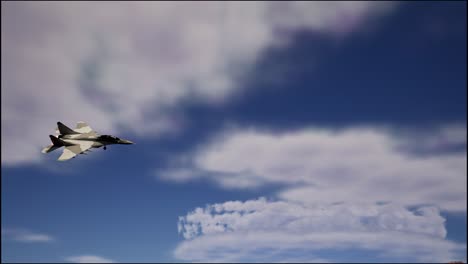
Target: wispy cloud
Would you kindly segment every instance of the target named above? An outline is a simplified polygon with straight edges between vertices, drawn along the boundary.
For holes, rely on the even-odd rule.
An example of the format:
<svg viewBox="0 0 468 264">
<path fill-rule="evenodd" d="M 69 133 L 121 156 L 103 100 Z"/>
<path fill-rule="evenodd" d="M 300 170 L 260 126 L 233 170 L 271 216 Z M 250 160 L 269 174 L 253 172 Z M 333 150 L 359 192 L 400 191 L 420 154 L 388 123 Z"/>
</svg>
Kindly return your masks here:
<svg viewBox="0 0 468 264">
<path fill-rule="evenodd" d="M 2 235 L 2 239 L 18 241 L 19 242 L 33 243 L 34 242 L 51 242 L 55 240 L 52 236 L 46 234 L 40 233 L 36 233 L 23 229 L 12 229 L 8 228 L 6 229 L 2 228 L 1 233 Z"/>
<path fill-rule="evenodd" d="M 77 263 L 116 263 L 116 262 L 107 258 L 102 257 L 94 255 L 81 255 L 79 256 L 74 256 L 66 258 L 65 260 L 70 262 Z"/>
<path fill-rule="evenodd" d="M 175 117 L 174 110 L 184 99 L 195 99 L 208 103 L 224 101 L 242 86 L 235 82 L 252 66 L 265 48 L 274 45 L 283 45 L 291 40 L 291 34 L 279 34 L 305 29 L 339 37 L 360 30 L 367 18 L 384 14 L 391 10 L 396 4 L 383 2 L 287 2 L 121 2 L 115 3 L 93 2 L 5 2 L 2 6 L 2 164 L 11 164 L 38 161 L 40 157 L 39 148 L 48 142 L 45 136 L 54 128 L 56 120 L 71 123 L 81 120 L 88 121 L 97 131 L 108 131 L 123 127 L 137 133 L 154 136 L 170 131 L 177 131 L 183 124 L 183 120 Z M 112 16 L 102 15 L 111 12 Z"/>
<path fill-rule="evenodd" d="M 331 205 L 324 204 L 308 205 L 283 201 L 270 201 L 263 198 L 244 202 L 232 201 L 196 209 L 179 219 L 179 231 L 187 239 L 177 247 L 174 253 L 177 258 L 190 261 L 227 261 L 231 262 L 246 261 L 284 261 L 293 256 L 311 260 L 316 259 L 323 259 L 322 250 L 351 250 L 365 255 L 370 252 L 378 259 L 389 261 L 397 261 L 401 259 L 408 261 L 444 261 L 456 259 L 466 247 L 462 245 L 445 240 L 446 230 L 444 226 L 445 221 L 436 207 L 421 207 L 413 211 L 394 204 L 377 205 L 373 204 L 353 204 L 347 203 Z M 324 261 L 340 261 L 336 256 Z"/>
</svg>

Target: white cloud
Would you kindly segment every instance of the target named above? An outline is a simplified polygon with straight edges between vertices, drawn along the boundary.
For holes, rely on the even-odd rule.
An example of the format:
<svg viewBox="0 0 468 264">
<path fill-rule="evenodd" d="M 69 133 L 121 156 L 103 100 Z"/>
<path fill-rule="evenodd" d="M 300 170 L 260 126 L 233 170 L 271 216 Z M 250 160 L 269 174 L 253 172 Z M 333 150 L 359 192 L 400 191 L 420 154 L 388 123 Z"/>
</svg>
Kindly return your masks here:
<svg viewBox="0 0 468 264">
<path fill-rule="evenodd" d="M 285 133 L 274 133 L 251 130 L 237 130 L 224 133 L 194 152 L 185 164 L 177 164 L 174 169 L 162 173 L 161 178 L 168 179 L 175 175 L 178 181 L 186 181 L 192 178 L 206 177 L 226 188 L 252 188 L 269 184 L 279 184 L 286 187 L 278 194 L 282 199 L 306 202 L 384 202 L 389 201 L 407 206 L 425 204 L 437 205 L 443 210 L 466 211 L 466 195 L 467 171 L 466 152 L 445 151 L 435 154 L 434 149 L 427 155 L 412 154 L 401 150 L 402 146 L 418 145 L 418 137 L 412 137 L 412 143 L 402 144 L 407 141 L 384 129 L 367 128 L 361 127 L 333 131 L 333 130 L 311 128 Z M 466 134 L 466 126 L 461 134 L 460 126 L 448 126 L 433 130 L 428 137 L 437 145 L 437 139 L 446 140 L 447 135 L 458 135 L 455 141 L 466 145 L 466 137 L 458 137 L 462 134 Z M 457 129 L 452 133 L 447 129 L 451 127 Z"/>
<path fill-rule="evenodd" d="M 174 256 L 186 261 L 232 262 L 255 261 L 286 261 L 292 257 L 304 261 L 340 261 L 339 257 L 328 259 L 321 256 L 324 250 L 353 250 L 355 256 L 360 257 L 356 252 L 360 252 L 361 260 L 369 260 L 370 251 L 376 260 L 391 261 L 415 261 L 444 262 L 459 258 L 464 246 L 445 240 L 446 232 L 444 225 L 445 220 L 436 207 L 421 207 L 413 212 L 396 204 L 353 204 L 347 203 L 330 205 L 324 204 L 303 204 L 284 201 L 271 202 L 262 198 L 244 202 L 232 201 L 196 209 L 179 220 L 179 231 L 186 239 L 175 249 Z M 350 261 L 350 259 L 341 259 L 341 261 Z"/>
<path fill-rule="evenodd" d="M 179 219 L 178 229 L 185 239 L 174 251 L 175 257 L 186 261 L 233 262 L 280 262 L 293 260 L 302 262 L 355 261 L 368 261 L 371 255 L 373 261 L 396 262 L 446 262 L 465 258 L 466 245 L 446 240 L 445 220 L 438 210 L 466 211 L 466 152 L 454 150 L 446 147 L 466 146 L 466 125 L 448 125 L 426 131 L 398 131 L 381 128 L 359 127 L 337 130 L 312 128 L 280 133 L 237 129 L 226 131 L 192 152 L 184 154 L 181 164 L 175 164 L 174 169 L 162 171 L 159 177 L 180 182 L 206 177 L 226 188 L 253 188 L 272 184 L 283 186 L 276 194 L 279 201 L 268 201 L 263 198 L 244 202 L 232 201 L 198 208 Z"/>
<path fill-rule="evenodd" d="M 442 238 L 446 236 L 444 224 L 445 219 L 440 216 L 437 207 L 421 207 L 414 213 L 400 206 L 390 204 L 378 205 L 360 204 L 362 205 L 344 203 L 326 206 L 318 204 L 312 205 L 306 205 L 283 201 L 269 202 L 262 198 L 256 200 L 251 200 L 246 202 L 234 201 L 211 205 L 204 209 L 200 207 L 180 220 L 179 229 L 187 239 L 193 238 L 199 235 L 209 235 L 228 232 L 243 232 L 252 230 L 263 231 L 270 231 L 280 227 L 289 233 L 301 234 L 305 228 L 311 232 L 331 232 L 336 231 L 359 232 L 374 231 L 372 232 L 395 231 L 406 233 L 417 233 Z"/>
<path fill-rule="evenodd" d="M 234 79 L 247 72 L 265 48 L 272 45 L 283 45 L 291 40 L 290 35 L 277 33 L 302 29 L 313 30 L 340 37 L 363 27 L 365 19 L 390 11 L 395 4 L 378 2 L 287 2 L 186 2 L 182 3 L 152 2 L 2 2 L 2 164 L 15 164 L 40 160 L 40 147 L 48 143 L 46 135 L 52 131 L 57 120 L 70 124 L 82 120 L 89 122 L 96 130 L 104 132 L 124 127 L 136 133 L 156 135 L 180 129 L 183 122 L 172 113 L 184 98 L 196 98 L 209 102 L 221 102 L 239 88 Z"/>
<path fill-rule="evenodd" d="M 103 257 L 92 255 L 83 255 L 79 256 L 74 256 L 66 258 L 66 262 L 67 261 L 75 263 L 117 263 L 114 261 Z"/>
<path fill-rule="evenodd" d="M 56 240 L 51 236 L 46 234 L 36 233 L 23 229 L 9 229 L 11 228 L 5 229 L 3 227 L 1 231 L 2 235 L 2 239 L 13 240 L 20 242 L 32 243 L 33 242 L 50 242 Z"/>
</svg>

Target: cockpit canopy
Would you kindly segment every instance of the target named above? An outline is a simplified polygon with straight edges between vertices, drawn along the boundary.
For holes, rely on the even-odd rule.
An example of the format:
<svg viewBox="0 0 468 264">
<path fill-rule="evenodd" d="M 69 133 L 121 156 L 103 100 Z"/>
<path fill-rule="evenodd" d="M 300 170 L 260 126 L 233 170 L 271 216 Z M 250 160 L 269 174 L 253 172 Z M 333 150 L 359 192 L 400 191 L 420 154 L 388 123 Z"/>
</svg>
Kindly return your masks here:
<svg viewBox="0 0 468 264">
<path fill-rule="evenodd" d="M 107 141 L 111 141 L 111 142 L 115 141 L 119 141 L 120 139 L 118 137 L 107 135 L 102 135 L 97 138 L 100 140 Z"/>
</svg>

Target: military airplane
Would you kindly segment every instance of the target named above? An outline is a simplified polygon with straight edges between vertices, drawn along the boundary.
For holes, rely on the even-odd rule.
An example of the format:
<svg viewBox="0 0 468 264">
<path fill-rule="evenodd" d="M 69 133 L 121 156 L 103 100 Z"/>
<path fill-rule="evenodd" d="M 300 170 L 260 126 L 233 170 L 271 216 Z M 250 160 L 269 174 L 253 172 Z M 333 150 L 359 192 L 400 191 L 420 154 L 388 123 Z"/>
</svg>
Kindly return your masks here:
<svg viewBox="0 0 468 264">
<path fill-rule="evenodd" d="M 49 135 L 50 138 L 53 144 L 46 147 L 42 150 L 42 153 L 49 153 L 61 147 L 65 147 L 63 153 L 57 160 L 61 161 L 69 160 L 79 154 L 86 154 L 92 148 L 98 148 L 102 147 L 105 151 L 107 145 L 116 144 L 134 144 L 133 142 L 110 135 L 100 135 L 93 131 L 89 125 L 81 121 L 76 124 L 76 129 L 72 129 L 57 121 L 57 130 L 58 136 Z"/>
</svg>

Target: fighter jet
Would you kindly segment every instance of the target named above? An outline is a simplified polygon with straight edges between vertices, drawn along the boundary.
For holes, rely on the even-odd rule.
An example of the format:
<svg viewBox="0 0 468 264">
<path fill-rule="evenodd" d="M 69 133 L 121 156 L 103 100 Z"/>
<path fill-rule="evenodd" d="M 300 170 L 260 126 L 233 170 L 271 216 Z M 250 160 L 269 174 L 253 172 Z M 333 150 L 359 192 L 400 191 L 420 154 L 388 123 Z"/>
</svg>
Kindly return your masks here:
<svg viewBox="0 0 468 264">
<path fill-rule="evenodd" d="M 71 129 L 60 122 L 56 122 L 58 127 L 56 131 L 58 133 L 58 137 L 53 135 L 48 135 L 53 143 L 42 150 L 42 153 L 48 153 L 62 147 L 65 147 L 62 154 L 57 160 L 62 161 L 69 160 L 79 154 L 86 154 L 92 148 L 98 148 L 102 147 L 105 151 L 107 145 L 116 144 L 133 144 L 133 142 L 110 135 L 100 135 L 91 129 L 91 127 L 84 122 L 80 121 L 77 124 L 75 129 Z"/>
</svg>

